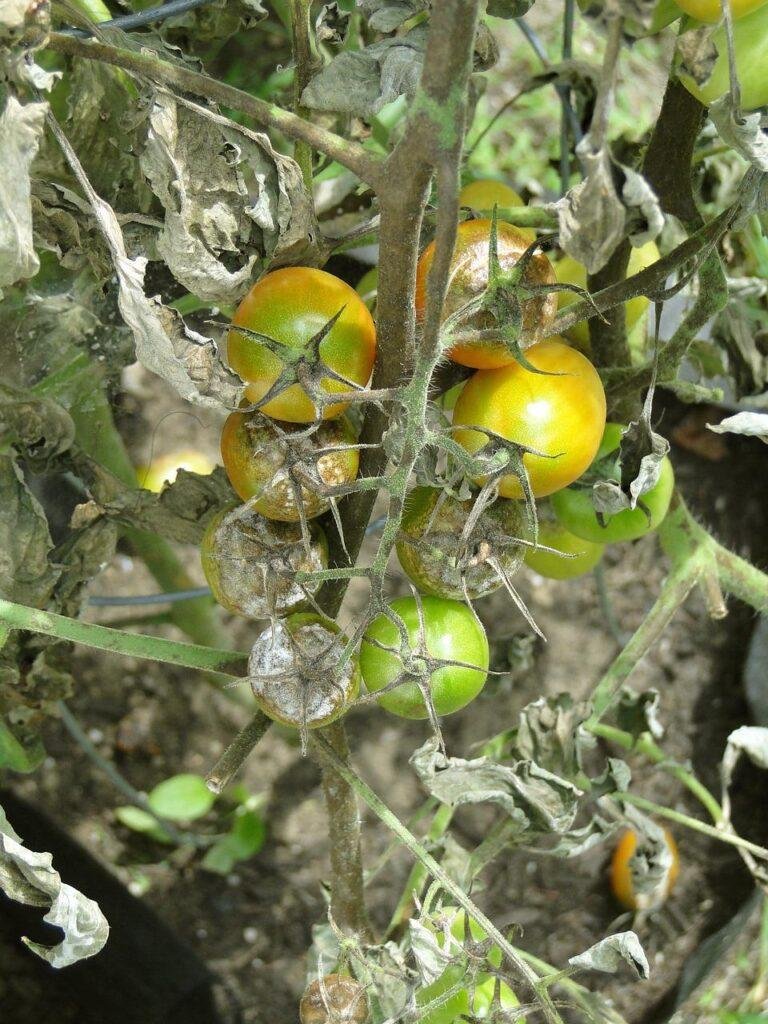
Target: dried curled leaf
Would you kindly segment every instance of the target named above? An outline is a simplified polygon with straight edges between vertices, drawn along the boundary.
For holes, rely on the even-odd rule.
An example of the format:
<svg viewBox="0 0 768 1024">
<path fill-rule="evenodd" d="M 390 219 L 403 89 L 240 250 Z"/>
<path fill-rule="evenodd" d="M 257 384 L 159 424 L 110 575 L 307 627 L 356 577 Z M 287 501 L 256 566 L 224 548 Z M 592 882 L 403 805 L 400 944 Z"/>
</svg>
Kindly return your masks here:
<svg viewBox="0 0 768 1024">
<path fill-rule="evenodd" d="M 768 443 L 768 413 L 748 412 L 741 412 L 724 419 L 718 424 L 707 424 L 708 429 L 718 434 L 732 433 L 744 436 L 752 436 L 757 437 L 765 443 Z"/>
<path fill-rule="evenodd" d="M 63 930 L 64 936 L 61 942 L 52 947 L 43 946 L 26 938 L 22 940 L 35 953 L 56 968 L 62 968 L 97 954 L 105 946 L 109 933 L 109 926 L 97 903 L 62 881 L 53 867 L 51 853 L 37 853 L 24 847 L 21 839 L 11 826 L 0 806 L 0 888 L 9 898 L 27 905 L 51 908 L 42 920 Z"/>
<path fill-rule="evenodd" d="M 307 108 L 349 114 L 363 118 L 375 115 L 382 107 L 403 95 L 410 98 L 414 96 L 420 78 L 426 41 L 426 26 L 419 25 L 403 36 L 391 37 L 357 51 L 347 51 L 339 54 L 318 74 L 312 79 L 302 93 L 301 101 Z"/>
<path fill-rule="evenodd" d="M 639 246 L 657 237 L 665 221 L 655 193 L 639 173 L 615 160 L 606 147 L 593 148 L 590 137 L 586 136 L 576 149 L 587 171 L 584 180 L 572 188 L 556 205 L 558 215 L 561 246 L 567 254 L 583 264 L 589 273 L 595 273 L 603 267 L 624 237 L 629 236 L 633 244 Z"/>
<path fill-rule="evenodd" d="M 377 32 L 388 33 L 398 28 L 401 24 L 429 7 L 429 0 L 359 0 L 360 6 L 364 15 L 368 20 L 370 29 Z"/>
<path fill-rule="evenodd" d="M 730 94 L 727 94 L 709 106 L 709 115 L 723 141 L 764 173 L 768 173 L 768 137 L 763 126 L 763 116 L 759 113 L 744 114 L 734 108 Z"/>
<path fill-rule="evenodd" d="M 165 212 L 164 224 L 156 242 L 157 250 L 177 280 L 198 298 L 213 303 L 234 304 L 242 297 L 256 275 L 274 260 L 290 261 L 299 255 L 305 259 L 308 242 L 312 233 L 312 215 L 298 165 L 291 159 L 276 153 L 266 135 L 235 126 L 210 110 L 190 102 L 178 103 L 170 96 L 159 92 L 154 95 L 145 145 L 139 163 Z"/>
<path fill-rule="evenodd" d="M 579 727 L 590 715 L 590 705 L 585 702 L 574 703 L 569 694 L 561 694 L 553 698 L 541 698 L 527 705 L 520 713 L 518 727 L 514 740 L 514 748 L 521 757 L 535 761 L 538 765 L 566 778 L 574 778 L 581 769 L 583 752 L 587 749 L 594 747 L 594 738 Z"/>
<path fill-rule="evenodd" d="M 0 298 L 3 287 L 13 284 L 19 279 L 33 277 L 39 269 L 39 260 L 34 250 L 32 224 L 31 191 L 29 169 L 39 147 L 42 135 L 47 103 L 30 103 L 23 105 L 12 95 L 8 95 L 0 119 L 0 138 L 2 142 L 2 158 L 0 162 Z"/>
<path fill-rule="evenodd" d="M 498 764 L 485 757 L 469 760 L 448 757 L 439 750 L 437 740 L 432 738 L 413 754 L 410 761 L 426 789 L 443 803 L 456 807 L 463 804 L 489 801 L 500 805 L 520 827 L 521 831 L 566 833 L 572 826 L 578 810 L 578 801 L 582 793 L 575 785 L 529 760 L 521 760 L 510 766 Z"/>
<path fill-rule="evenodd" d="M 608 973 L 615 973 L 626 963 L 641 979 L 646 979 L 651 975 L 648 961 L 639 939 L 632 930 L 608 936 L 579 955 L 569 958 L 569 964 L 575 968 L 592 970 Z"/>
</svg>

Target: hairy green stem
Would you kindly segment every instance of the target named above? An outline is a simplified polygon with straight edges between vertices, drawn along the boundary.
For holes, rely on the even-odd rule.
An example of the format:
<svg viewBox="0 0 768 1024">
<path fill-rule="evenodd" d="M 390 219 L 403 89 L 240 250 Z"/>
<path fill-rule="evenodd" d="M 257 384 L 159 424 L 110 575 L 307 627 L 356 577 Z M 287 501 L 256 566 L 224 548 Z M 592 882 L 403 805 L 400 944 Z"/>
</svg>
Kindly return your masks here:
<svg viewBox="0 0 768 1024">
<path fill-rule="evenodd" d="M 239 732 L 220 757 L 206 777 L 206 785 L 213 792 L 220 795 L 242 766 L 254 748 L 264 735 L 272 724 L 272 720 L 258 710 L 253 716 L 246 726 Z"/>
</svg>

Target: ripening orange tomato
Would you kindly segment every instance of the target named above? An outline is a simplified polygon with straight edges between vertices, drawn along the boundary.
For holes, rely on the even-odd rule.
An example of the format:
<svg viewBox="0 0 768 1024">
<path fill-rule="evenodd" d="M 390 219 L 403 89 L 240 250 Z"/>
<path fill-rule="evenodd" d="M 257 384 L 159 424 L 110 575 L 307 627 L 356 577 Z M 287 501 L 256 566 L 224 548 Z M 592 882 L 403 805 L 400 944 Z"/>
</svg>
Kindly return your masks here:
<svg viewBox="0 0 768 1024">
<path fill-rule="evenodd" d="M 336 314 L 341 314 L 319 345 L 320 360 L 330 369 L 352 383 L 363 386 L 368 383 L 374 363 L 376 344 L 374 321 L 363 300 L 349 285 L 325 271 L 307 267 L 286 267 L 267 274 L 254 285 L 239 306 L 233 318 L 233 327 L 242 326 L 272 339 L 292 357 L 301 354 Z M 230 367 L 247 383 L 246 398 L 252 403 L 260 402 L 277 381 L 285 364 L 277 353 L 258 340 L 232 330 L 228 336 L 227 350 Z M 309 423 L 319 418 L 315 405 L 303 387 L 297 383 L 289 386 L 261 407 L 262 412 L 276 419 L 294 423 Z M 350 391 L 350 386 L 331 378 L 322 378 L 322 388 L 326 394 Z M 346 407 L 340 403 L 324 407 L 322 419 L 338 417 Z"/>
<path fill-rule="evenodd" d="M 458 225 L 449 283 L 442 314 L 444 320 L 483 293 L 488 283 L 490 237 L 492 222 L 489 218 L 464 221 Z M 498 368 L 514 363 L 514 357 L 502 342 L 493 340 L 455 345 L 448 352 L 449 357 L 462 365 L 480 369 Z M 541 328 L 546 328 L 553 320 L 557 310 L 557 295 L 553 291 L 525 300 L 522 309 L 522 330 L 529 335 Z M 531 242 L 517 228 L 500 221 L 497 225 L 497 243 L 499 262 L 503 271 L 511 271 Z M 417 318 L 423 319 L 426 307 L 427 277 L 433 261 L 435 245 L 433 241 L 425 249 L 418 262 L 416 279 L 415 306 Z M 555 272 L 548 258 L 540 253 L 532 256 L 522 282 L 527 285 L 551 285 L 556 283 Z M 480 311 L 467 318 L 462 327 L 465 331 L 495 327 L 489 313 Z"/>
<path fill-rule="evenodd" d="M 618 902 L 630 910 L 653 910 L 661 906 L 669 895 L 679 875 L 679 855 L 676 843 L 672 835 L 668 830 L 664 830 L 665 839 L 671 856 L 671 861 L 664 877 L 660 879 L 658 885 L 650 891 L 641 893 L 636 892 L 632 861 L 637 849 L 638 839 L 636 832 L 630 829 L 622 834 L 612 856 L 610 871 L 611 888 Z"/>
<path fill-rule="evenodd" d="M 525 453 L 523 460 L 534 496 L 543 497 L 569 485 L 586 470 L 595 457 L 605 428 L 606 402 L 602 384 L 596 370 L 584 355 L 559 340 L 550 339 L 526 350 L 525 357 L 534 367 L 546 373 L 534 373 L 517 363 L 494 370 L 480 370 L 467 381 L 456 403 L 452 423 L 468 428 L 455 431 L 454 438 L 472 455 L 487 444 L 487 436 L 469 427 L 485 427 L 506 439 L 533 449 L 541 454 Z M 520 480 L 512 473 L 499 480 L 499 495 L 508 498 L 523 498 Z"/>
</svg>

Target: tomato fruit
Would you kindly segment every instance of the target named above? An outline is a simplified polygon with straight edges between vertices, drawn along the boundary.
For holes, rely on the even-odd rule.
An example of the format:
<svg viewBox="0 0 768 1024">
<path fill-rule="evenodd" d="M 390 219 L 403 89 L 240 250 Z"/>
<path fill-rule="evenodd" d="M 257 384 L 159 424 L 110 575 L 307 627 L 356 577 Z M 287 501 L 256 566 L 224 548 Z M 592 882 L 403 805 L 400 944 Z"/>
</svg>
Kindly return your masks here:
<svg viewBox="0 0 768 1024">
<path fill-rule="evenodd" d="M 523 533 L 526 517 L 521 503 L 499 499 L 483 511 L 466 544 L 461 542 L 461 534 L 472 508 L 472 501 L 459 501 L 436 488 L 416 487 L 408 494 L 401 524 L 401 537 L 396 546 L 399 561 L 405 573 L 423 593 L 446 598 L 464 599 L 463 575 L 468 596 L 473 599 L 492 593 L 502 585 L 502 581 L 488 559 L 497 559 L 507 576 L 512 576 L 517 570 L 522 559 L 521 546 L 515 542 Z"/>
<path fill-rule="evenodd" d="M 480 179 L 465 185 L 459 193 L 459 205 L 486 214 L 492 213 L 495 206 L 501 209 L 519 207 L 525 207 L 525 203 L 519 194 L 509 186 L 496 180 Z M 531 242 L 535 240 L 537 234 L 532 228 L 518 227 L 520 234 Z"/>
<path fill-rule="evenodd" d="M 324 532 L 315 524 L 311 524 L 309 552 L 304 546 L 300 526 L 269 521 L 247 506 L 223 508 L 210 522 L 201 541 L 201 561 L 204 574 L 217 602 L 232 613 L 257 620 L 297 610 L 306 603 L 308 593 L 313 595 L 319 588 L 319 584 L 306 584 L 302 587 L 294 578 L 296 573 L 322 570 L 328 566 L 328 547 Z"/>
<path fill-rule="evenodd" d="M 488 219 L 475 219 L 458 224 L 456 242 L 450 270 L 450 280 L 442 315 L 445 320 L 472 300 L 482 295 L 488 283 L 490 237 L 492 221 Z M 449 357 L 462 365 L 485 369 L 503 366 L 514 362 L 514 357 L 502 342 L 484 341 L 456 345 L 448 351 Z M 551 323 L 557 310 L 556 293 L 551 292 L 526 299 L 522 307 L 522 329 L 527 335 Z M 498 258 L 502 270 L 511 272 L 530 242 L 517 228 L 500 221 L 497 225 Z M 434 241 L 425 248 L 418 262 L 416 280 L 415 305 L 417 318 L 422 320 L 425 314 L 428 275 L 434 256 Z M 544 254 L 536 254 L 531 259 L 523 279 L 523 285 L 550 285 L 556 282 L 553 266 Z M 463 321 L 462 330 L 493 328 L 495 324 L 488 311 L 479 311 Z"/>
<path fill-rule="evenodd" d="M 327 453 L 317 457 L 316 452 L 323 449 L 356 444 L 357 438 L 351 425 L 344 415 L 333 421 L 323 421 L 309 434 L 304 427 L 281 424 L 279 428 L 274 422 L 259 413 L 233 412 L 224 423 L 221 439 L 221 454 L 226 472 L 237 494 L 245 501 L 252 499 L 251 506 L 267 518 L 289 522 L 300 521 L 297 491 L 306 518 L 311 519 L 327 511 L 331 502 L 311 486 L 314 480 L 330 486 L 342 486 L 356 479 L 359 463 L 359 451 L 355 448 Z"/>
<path fill-rule="evenodd" d="M 587 288 L 587 274 L 585 266 L 566 254 L 554 263 L 554 267 L 558 282 Z M 629 259 L 626 276 L 629 277 L 650 266 L 661 257 L 655 242 L 651 241 L 639 247 L 633 247 Z M 633 331 L 649 308 L 650 300 L 644 296 L 638 296 L 625 303 L 626 330 L 628 334 Z M 590 344 L 589 321 L 585 320 L 576 324 L 566 332 L 568 338 L 583 351 L 589 355 Z M 557 295 L 558 307 L 561 310 L 581 300 L 581 296 L 572 291 L 558 291 Z"/>
<path fill-rule="evenodd" d="M 620 904 L 630 910 L 653 910 L 661 906 L 669 895 L 679 875 L 679 855 L 676 843 L 671 833 L 665 829 L 664 834 L 667 850 L 660 869 L 656 869 L 652 878 L 648 855 L 655 851 L 649 850 L 645 856 L 642 850 L 638 854 L 638 837 L 636 831 L 629 829 L 622 834 L 612 856 L 610 868 L 610 882 L 613 893 Z"/>
<path fill-rule="evenodd" d="M 759 7 L 733 22 L 733 37 L 737 71 L 741 90 L 741 103 L 744 110 L 753 110 L 768 104 L 768 8 L 768 4 L 764 3 Z M 682 83 L 702 104 L 709 106 L 729 91 L 729 72 L 727 44 L 725 30 L 722 26 L 711 36 L 718 55 L 709 79 L 701 85 L 697 84 L 691 76 L 681 70 L 679 76 Z"/>
<path fill-rule="evenodd" d="M 559 580 L 568 580 L 582 576 L 593 569 L 600 561 L 604 552 L 604 546 L 575 536 L 559 524 L 541 520 L 538 525 L 538 543 L 572 557 L 562 557 L 541 548 L 527 548 L 524 560 L 526 565 L 544 577 Z"/>
<path fill-rule="evenodd" d="M 639 498 L 647 512 L 639 505 L 634 509 L 625 509 L 611 516 L 604 517 L 605 525 L 601 525 L 592 502 L 590 485 L 569 487 L 552 496 L 551 505 L 558 520 L 564 528 L 582 539 L 596 543 L 618 543 L 637 539 L 656 529 L 666 517 L 674 487 L 674 473 L 670 459 L 666 457 L 662 460 L 659 478 L 653 488 Z M 615 451 L 617 458 L 622 428 L 616 424 L 607 424 L 605 440 L 601 447 L 595 464 L 602 462 L 599 475 L 603 479 L 621 480 L 617 461 L 606 461 Z"/>
<path fill-rule="evenodd" d="M 713 23 L 719 22 L 722 16 L 720 0 L 676 0 L 677 6 L 691 17 L 701 22 Z M 730 0 L 731 15 L 734 21 L 742 18 L 763 5 L 767 0 Z"/>
<path fill-rule="evenodd" d="M 249 658 L 248 676 L 256 702 L 268 717 L 287 725 L 305 729 L 319 728 L 341 716 L 359 693 L 360 674 L 356 657 L 349 658 L 339 672 L 338 663 L 347 642 L 336 623 L 309 612 L 291 615 L 264 630 L 253 645 Z"/>
<path fill-rule="evenodd" d="M 205 475 L 210 474 L 214 468 L 214 462 L 203 453 L 194 449 L 185 449 L 157 457 L 147 466 L 138 466 L 136 472 L 139 485 L 143 488 L 156 493 L 161 492 L 165 484 L 173 482 L 179 470 L 185 470 Z"/>
<path fill-rule="evenodd" d="M 266 274 L 250 290 L 236 311 L 232 323 L 233 327 L 242 326 L 273 339 L 292 358 L 308 353 L 309 344 L 336 314 L 341 314 L 318 346 L 320 358 L 325 366 L 354 384 L 365 386 L 370 378 L 375 356 L 375 329 L 371 315 L 362 299 L 349 285 L 325 271 L 306 267 L 288 267 Z M 246 399 L 254 403 L 259 402 L 277 381 L 285 364 L 278 354 L 258 340 L 232 330 L 228 336 L 227 350 L 230 367 L 247 383 Z M 296 423 L 312 422 L 318 418 L 314 403 L 301 385 L 296 382 L 267 402 L 260 410 L 273 418 Z M 321 378 L 324 394 L 349 391 L 351 387 L 333 378 Z M 341 414 L 345 406 L 340 403 L 324 407 L 322 418 L 329 419 Z"/>
<path fill-rule="evenodd" d="M 474 667 L 447 665 L 436 668 L 428 680 L 436 715 L 448 715 L 460 709 L 473 700 L 483 688 L 489 663 L 489 648 L 484 628 L 472 611 L 464 603 L 425 595 L 420 602 L 422 608 L 425 650 L 419 650 L 420 615 L 416 597 L 402 597 L 391 602 L 389 608 L 400 617 L 406 628 L 410 644 L 410 652 L 403 652 L 406 666 L 400 656 L 401 636 L 396 624 L 383 614 L 373 621 L 366 631 L 360 651 L 360 666 L 364 683 L 369 692 L 378 692 L 396 680 L 407 666 L 415 675 L 427 669 L 422 660 L 426 657 L 448 661 L 457 661 Z M 412 719 L 428 718 L 428 711 L 416 681 L 407 681 L 381 696 L 379 702 L 382 707 L 399 716 Z M 367 641 L 384 645 L 393 650 L 384 650 Z"/>
<path fill-rule="evenodd" d="M 469 995 L 466 989 L 461 988 L 444 1002 L 420 1017 L 419 1024 L 463 1024 L 464 1016 L 469 1013 Z M 416 1003 L 418 1007 L 426 1007 L 455 986 L 461 984 L 466 976 L 466 971 L 460 966 L 451 964 L 435 981 L 416 992 Z"/>
<path fill-rule="evenodd" d="M 534 497 L 544 497 L 572 483 L 587 469 L 597 452 L 605 424 L 606 408 L 605 394 L 598 374 L 586 357 L 561 341 L 548 340 L 526 350 L 526 359 L 536 368 L 547 373 L 535 373 L 516 363 L 499 369 L 478 371 L 466 383 L 456 403 L 453 423 L 462 427 L 484 427 L 509 440 L 534 449 L 542 455 L 526 453 L 523 458 Z M 470 428 L 454 431 L 455 439 L 472 455 L 487 443 L 487 436 Z M 511 473 L 499 480 L 499 494 L 507 498 L 523 498 L 520 480 Z"/>
</svg>

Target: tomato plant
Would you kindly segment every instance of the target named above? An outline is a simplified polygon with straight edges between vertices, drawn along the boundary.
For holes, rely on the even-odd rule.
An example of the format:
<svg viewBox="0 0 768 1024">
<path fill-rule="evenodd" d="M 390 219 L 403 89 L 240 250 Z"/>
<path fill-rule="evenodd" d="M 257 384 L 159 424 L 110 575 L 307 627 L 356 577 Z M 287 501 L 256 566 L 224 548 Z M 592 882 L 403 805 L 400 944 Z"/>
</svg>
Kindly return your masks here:
<svg viewBox="0 0 768 1024">
<path fill-rule="evenodd" d="M 472 300 L 481 297 L 488 284 L 491 229 L 492 221 L 487 218 L 460 222 L 450 272 L 450 284 L 443 308 L 443 319 L 455 313 Z M 474 368 L 494 368 L 512 363 L 515 359 L 509 348 L 500 341 L 472 341 L 454 345 L 447 353 L 455 362 Z M 530 243 L 530 239 L 517 228 L 500 221 L 497 225 L 497 243 L 499 264 L 503 271 L 511 272 Z M 557 300 L 554 291 L 525 299 L 522 305 L 522 329 L 529 334 L 551 322 L 556 312 Z M 422 319 L 425 313 L 428 275 L 433 262 L 435 246 L 433 242 L 427 246 L 419 259 L 416 277 L 415 305 L 417 317 Z M 536 254 L 531 259 L 522 280 L 525 286 L 555 284 L 554 269 L 544 254 Z M 491 316 L 481 311 L 470 315 L 462 324 L 463 329 L 477 329 L 495 326 Z"/>
<path fill-rule="evenodd" d="M 233 327 L 242 326 L 275 342 L 272 348 L 253 337 L 232 330 L 228 336 L 227 351 L 229 365 L 249 384 L 245 395 L 250 402 L 259 403 L 276 384 L 286 365 L 280 354 L 294 360 L 304 356 L 314 363 L 310 342 L 328 329 L 318 346 L 319 362 L 344 380 L 324 376 L 320 382 L 324 394 L 344 392 L 367 384 L 372 371 L 376 348 L 375 329 L 369 310 L 360 297 L 349 285 L 325 271 L 307 267 L 288 267 L 266 274 L 250 290 L 239 306 L 232 320 Z M 277 419 L 298 423 L 313 422 L 317 417 L 316 407 L 304 388 L 298 383 L 292 383 L 260 407 L 264 413 Z M 344 403 L 336 403 L 324 407 L 323 418 L 333 418 L 344 412 Z"/>
<path fill-rule="evenodd" d="M 613 852 L 610 868 L 610 878 L 611 888 L 618 902 L 629 910 L 653 910 L 658 908 L 668 897 L 678 878 L 680 865 L 677 845 L 671 833 L 665 829 L 663 835 L 665 848 L 660 853 L 647 838 L 638 843 L 638 833 L 630 828 L 622 834 Z"/>
<path fill-rule="evenodd" d="M 718 22 L 722 16 L 722 8 L 718 0 L 676 0 L 677 5 L 687 14 L 698 21 L 711 23 Z M 764 4 L 767 0 L 729 0 L 731 14 L 734 21 L 742 18 Z"/>
<path fill-rule="evenodd" d="M 354 446 L 357 439 L 351 424 L 345 416 L 320 424 L 316 430 L 308 432 L 302 427 L 283 424 L 279 427 L 262 414 L 233 412 L 226 420 L 221 434 L 221 456 L 229 479 L 238 495 L 245 501 L 253 498 L 252 507 L 268 518 L 289 522 L 300 521 L 300 507 L 307 519 L 316 517 L 329 509 L 329 501 L 321 492 L 322 485 L 342 486 L 354 480 L 358 472 L 359 452 Z"/>
<path fill-rule="evenodd" d="M 564 528 L 584 540 L 596 543 L 616 543 L 638 539 L 659 526 L 667 514 L 674 488 L 674 473 L 670 459 L 666 455 L 661 463 L 658 480 L 652 488 L 640 497 L 637 507 L 624 509 L 612 515 L 605 515 L 602 523 L 592 501 L 589 480 L 582 486 L 569 487 L 552 496 L 551 505 L 559 521 Z M 618 482 L 621 478 L 618 456 L 622 427 L 616 424 L 608 424 L 595 464 L 594 476 Z"/>
<path fill-rule="evenodd" d="M 360 666 L 365 687 L 372 693 L 384 690 L 402 676 L 403 683 L 381 695 L 378 702 L 384 709 L 402 717 L 419 719 L 428 717 L 428 711 L 418 684 L 406 678 L 416 676 L 428 685 L 436 715 L 448 715 L 467 705 L 479 694 L 485 683 L 489 660 L 488 642 L 482 623 L 467 606 L 459 602 L 426 595 L 419 600 L 410 596 L 396 599 L 389 605 L 390 612 L 402 619 L 410 647 L 403 650 L 400 630 L 393 620 L 383 613 L 368 626 L 360 651 Z M 430 667 L 431 660 L 449 663 Z"/>
<path fill-rule="evenodd" d="M 471 600 L 498 590 L 503 581 L 494 561 L 508 578 L 513 575 L 521 562 L 521 549 L 517 541 L 522 534 L 525 520 L 523 508 L 520 503 L 500 499 L 481 514 L 479 521 L 465 541 L 461 536 L 473 505 L 473 501 L 458 501 L 436 488 L 418 487 L 409 492 L 401 525 L 401 537 L 396 548 L 401 567 L 422 593 L 448 598 L 463 599 L 465 591 Z"/>
<path fill-rule="evenodd" d="M 538 526 L 538 544 L 544 547 L 526 548 L 524 560 L 527 566 L 544 577 L 560 580 L 567 580 L 579 577 L 592 570 L 600 561 L 604 552 L 604 545 L 578 537 L 556 522 L 540 520 Z M 552 551 L 543 550 L 545 547 L 555 549 Z"/>
<path fill-rule="evenodd" d="M 452 422 L 462 428 L 483 427 L 508 440 L 532 449 L 538 454 L 526 453 L 523 460 L 534 496 L 541 497 L 551 494 L 577 479 L 592 462 L 604 431 L 606 410 L 605 394 L 597 372 L 585 356 L 559 340 L 549 340 L 526 350 L 525 357 L 539 373 L 516 364 L 493 370 L 479 370 L 466 383 L 456 403 Z M 471 454 L 477 453 L 487 442 L 487 435 L 471 429 L 458 429 L 453 436 Z M 499 493 L 505 498 L 522 498 L 524 493 L 517 476 L 508 473 L 499 480 Z"/>
</svg>

